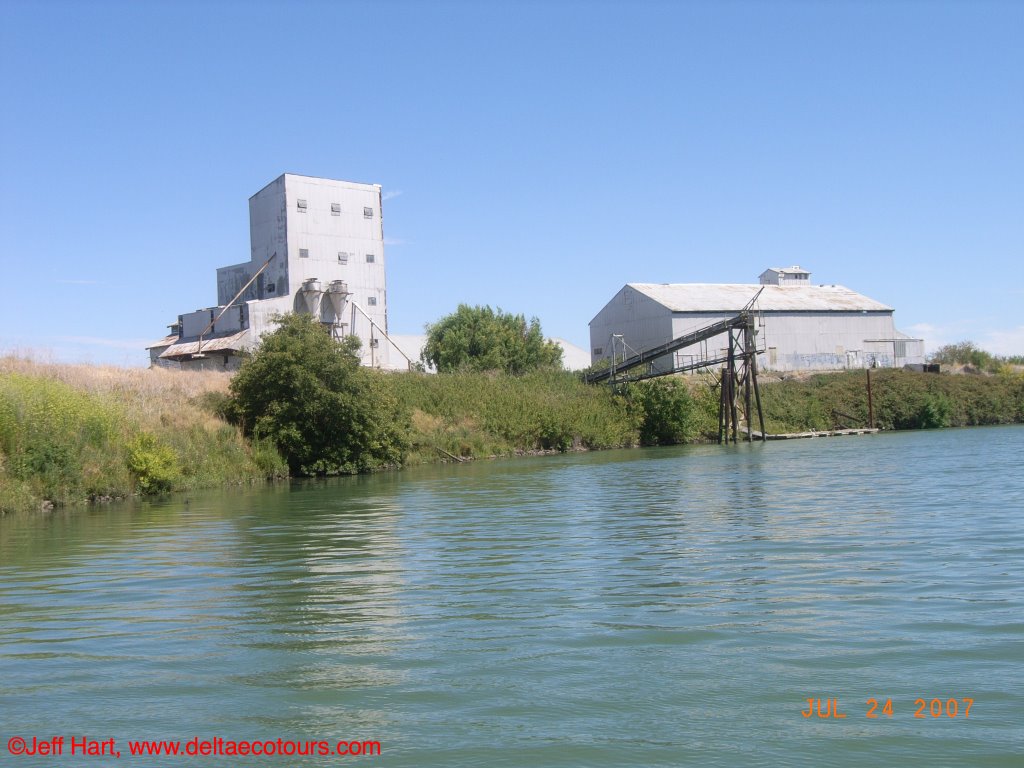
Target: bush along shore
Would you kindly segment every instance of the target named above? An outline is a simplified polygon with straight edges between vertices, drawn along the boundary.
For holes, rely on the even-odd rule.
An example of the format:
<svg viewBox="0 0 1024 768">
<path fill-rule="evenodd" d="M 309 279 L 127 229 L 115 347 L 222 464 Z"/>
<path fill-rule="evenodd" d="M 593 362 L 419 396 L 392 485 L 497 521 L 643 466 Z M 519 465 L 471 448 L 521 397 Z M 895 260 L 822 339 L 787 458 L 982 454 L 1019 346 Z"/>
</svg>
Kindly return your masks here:
<svg viewBox="0 0 1024 768">
<path fill-rule="evenodd" d="M 0 512 L 253 482 L 288 476 L 349 473 L 412 464 L 573 450 L 715 441 L 718 397 L 713 375 L 663 378 L 632 384 L 613 392 L 608 386 L 586 386 L 576 375 L 547 369 L 520 375 L 472 372 L 445 374 L 387 373 L 359 368 L 346 361 L 330 374 L 344 393 L 310 375 L 281 370 L 276 377 L 262 371 L 248 392 L 227 374 L 49 364 L 0 357 Z M 948 375 L 877 369 L 871 373 L 875 425 L 883 429 L 910 429 L 1024 422 L 1024 374 Z M 851 371 L 764 382 L 761 389 L 767 429 L 770 433 L 868 426 L 865 371 Z M 282 402 L 265 398 L 275 386 Z M 314 430 L 321 444 L 313 444 L 306 430 Z M 243 398 L 256 398 L 247 412 Z M 375 404 L 363 411 L 364 399 Z"/>
</svg>

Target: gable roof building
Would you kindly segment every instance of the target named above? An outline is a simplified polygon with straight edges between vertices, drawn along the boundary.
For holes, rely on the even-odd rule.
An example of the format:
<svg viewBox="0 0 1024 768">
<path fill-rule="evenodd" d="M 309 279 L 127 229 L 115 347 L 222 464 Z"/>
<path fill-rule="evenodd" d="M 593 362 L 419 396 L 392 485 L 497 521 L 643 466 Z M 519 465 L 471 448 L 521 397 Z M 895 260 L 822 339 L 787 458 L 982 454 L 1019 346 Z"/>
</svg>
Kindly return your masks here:
<svg viewBox="0 0 1024 768">
<path fill-rule="evenodd" d="M 735 315 L 758 296 L 753 308 L 758 318 L 758 365 L 761 370 L 788 371 L 900 366 L 924 361 L 923 342 L 895 330 L 893 308 L 840 285 L 810 285 L 808 271 L 798 268 L 770 269 L 761 274 L 761 284 L 676 284 L 630 283 L 624 286 L 590 322 L 591 362 L 611 359 L 612 352 L 621 356 L 623 349 L 640 352 Z M 717 357 L 720 350 L 706 345 L 727 345 L 726 336 L 706 342 L 702 349 L 684 349 L 656 362 L 664 371 L 689 365 L 702 355 L 706 358 Z"/>
</svg>

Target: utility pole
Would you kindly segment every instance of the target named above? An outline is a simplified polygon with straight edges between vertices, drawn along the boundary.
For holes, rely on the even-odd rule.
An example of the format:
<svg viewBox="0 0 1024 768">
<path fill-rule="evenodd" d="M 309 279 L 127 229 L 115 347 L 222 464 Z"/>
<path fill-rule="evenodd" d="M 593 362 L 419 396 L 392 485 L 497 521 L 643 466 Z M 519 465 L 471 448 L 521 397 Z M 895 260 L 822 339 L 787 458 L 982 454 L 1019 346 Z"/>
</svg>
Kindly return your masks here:
<svg viewBox="0 0 1024 768">
<path fill-rule="evenodd" d="M 870 368 L 866 368 L 866 375 L 867 396 L 868 404 L 868 410 L 869 428 L 874 429 L 873 407 Z"/>
</svg>

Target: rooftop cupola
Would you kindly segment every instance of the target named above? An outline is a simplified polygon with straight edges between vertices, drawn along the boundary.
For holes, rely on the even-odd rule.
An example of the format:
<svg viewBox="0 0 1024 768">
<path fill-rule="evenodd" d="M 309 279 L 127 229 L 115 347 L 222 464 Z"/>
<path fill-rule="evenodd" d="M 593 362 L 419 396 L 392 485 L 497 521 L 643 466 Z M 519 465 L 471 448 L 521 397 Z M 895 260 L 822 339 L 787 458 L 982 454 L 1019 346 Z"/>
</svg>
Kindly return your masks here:
<svg viewBox="0 0 1024 768">
<path fill-rule="evenodd" d="M 810 272 L 801 268 L 800 266 L 793 266 L 785 268 L 770 268 L 761 273 L 760 278 L 760 284 L 765 285 L 809 285 Z"/>
</svg>

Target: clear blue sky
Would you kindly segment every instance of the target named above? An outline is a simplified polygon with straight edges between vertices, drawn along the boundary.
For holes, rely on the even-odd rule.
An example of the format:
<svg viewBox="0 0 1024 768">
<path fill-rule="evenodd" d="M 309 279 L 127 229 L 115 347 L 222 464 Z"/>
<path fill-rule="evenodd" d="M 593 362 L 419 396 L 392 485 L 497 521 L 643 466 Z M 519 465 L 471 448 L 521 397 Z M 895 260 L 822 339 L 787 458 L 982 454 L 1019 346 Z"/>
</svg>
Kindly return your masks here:
<svg viewBox="0 0 1024 768">
<path fill-rule="evenodd" d="M 625 282 L 754 282 L 765 267 L 798 264 L 812 271 L 812 282 L 839 283 L 896 307 L 896 326 L 935 345 L 968 338 L 999 354 L 1024 351 L 1024 3 L 600 2 L 2 2 L 0 6 L 0 74 L 3 86 L 2 153 L 0 350 L 32 351 L 65 360 L 145 365 L 144 344 L 161 337 L 177 314 L 216 303 L 215 268 L 249 259 L 247 198 L 284 171 L 383 185 L 390 328 L 414 334 L 464 301 L 539 316 L 546 333 L 588 347 L 588 322 Z"/>
</svg>

